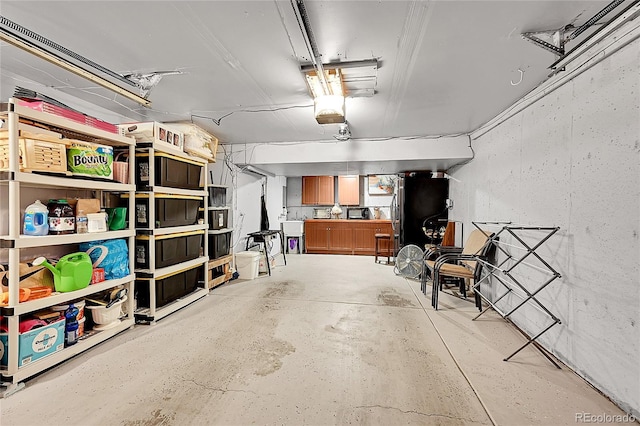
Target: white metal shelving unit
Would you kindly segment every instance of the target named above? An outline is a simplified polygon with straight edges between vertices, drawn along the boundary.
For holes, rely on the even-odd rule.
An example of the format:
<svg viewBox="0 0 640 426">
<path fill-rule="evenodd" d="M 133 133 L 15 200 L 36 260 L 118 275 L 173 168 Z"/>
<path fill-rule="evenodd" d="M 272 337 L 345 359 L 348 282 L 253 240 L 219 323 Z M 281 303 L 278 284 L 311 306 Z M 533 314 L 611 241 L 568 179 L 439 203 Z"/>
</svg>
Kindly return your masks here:
<svg viewBox="0 0 640 426">
<path fill-rule="evenodd" d="M 59 293 L 34 301 L 19 302 L 19 265 L 21 260 L 21 250 L 40 247 L 50 247 L 99 240 L 122 238 L 128 240 L 129 252 L 129 266 L 133 269 L 134 219 L 133 198 L 136 186 L 129 184 L 20 172 L 19 130 L 34 131 L 34 124 L 47 126 L 52 131 L 75 139 L 129 149 L 129 158 L 133 158 L 135 150 L 135 140 L 54 115 L 34 110 L 17 104 L 13 98 L 0 105 L 0 117 L 4 122 L 3 128 L 8 129 L 8 170 L 0 172 L 0 185 L 8 187 L 7 196 L 8 217 L 7 217 L 8 233 L 0 236 L 0 250 L 8 250 L 9 274 L 9 304 L 0 308 L 0 314 L 7 318 L 8 334 L 8 365 L 0 369 L 1 382 L 6 388 L 2 396 L 7 396 L 25 386 L 21 381 L 70 358 L 102 342 L 134 325 L 134 300 L 130 296 L 124 306 L 127 313 L 116 327 L 94 333 L 72 345 L 19 368 L 19 329 L 20 317 L 42 309 L 123 285 L 130 294 L 134 294 L 134 274 L 118 279 L 101 282 L 73 292 Z M 21 234 L 21 211 L 24 207 L 20 197 L 24 188 L 36 188 L 45 194 L 48 189 L 73 189 L 125 193 L 129 195 L 129 228 L 124 230 L 96 233 L 38 236 L 26 236 Z M 133 181 L 134 171 L 130 166 L 129 177 Z"/>
<path fill-rule="evenodd" d="M 136 278 L 140 285 L 148 286 L 149 296 L 149 306 L 138 306 L 135 312 L 136 320 L 148 323 L 153 323 L 207 295 L 208 291 L 206 284 L 207 268 L 207 245 L 206 230 L 208 226 L 206 221 L 202 224 L 166 227 L 159 227 L 156 222 L 155 201 L 157 197 L 197 199 L 203 202 L 207 194 L 206 185 L 200 189 L 187 189 L 156 185 L 155 152 L 164 153 L 202 167 L 201 174 L 203 178 L 207 160 L 191 156 L 165 144 L 139 142 L 137 152 L 148 154 L 148 180 L 146 184 L 142 184 L 138 180 L 137 197 L 148 198 L 147 227 L 137 226 L 137 235 L 148 237 L 148 255 L 149 263 L 148 268 L 136 268 Z M 161 238 L 169 235 L 197 231 L 204 231 L 202 255 L 197 258 L 166 267 L 156 268 L 156 255 L 155 244 L 156 238 Z M 181 272 L 186 271 L 198 266 L 202 267 L 202 281 L 198 282 L 195 290 L 179 297 L 161 306 L 157 304 L 156 282 Z"/>
</svg>

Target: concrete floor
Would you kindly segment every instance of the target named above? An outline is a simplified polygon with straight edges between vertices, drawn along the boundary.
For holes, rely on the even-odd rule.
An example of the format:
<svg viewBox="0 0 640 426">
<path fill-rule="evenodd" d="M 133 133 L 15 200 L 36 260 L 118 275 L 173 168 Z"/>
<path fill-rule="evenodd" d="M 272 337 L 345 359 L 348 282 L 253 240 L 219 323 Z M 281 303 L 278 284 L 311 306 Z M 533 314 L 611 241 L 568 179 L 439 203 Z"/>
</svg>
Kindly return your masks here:
<svg viewBox="0 0 640 426">
<path fill-rule="evenodd" d="M 566 367 L 559 371 L 534 348 L 528 347 L 508 363 L 501 360 L 524 342 L 522 335 L 496 315 L 488 313 L 479 321 L 470 321 L 476 312 L 472 304 L 442 293 L 440 311 L 430 309 L 430 296 L 419 293 L 420 283 L 393 275 L 393 267 L 374 263 L 371 256 L 290 255 L 287 266 L 275 267 L 272 276 L 249 281 L 237 280 L 211 291 L 210 295 L 151 326 L 140 325 L 26 382 L 26 388 L 0 402 L 2 425 L 133 425 L 358 424 L 390 425 L 405 424 L 452 425 L 466 424 L 537 425 L 575 424 L 576 413 L 625 414 Z"/>
</svg>

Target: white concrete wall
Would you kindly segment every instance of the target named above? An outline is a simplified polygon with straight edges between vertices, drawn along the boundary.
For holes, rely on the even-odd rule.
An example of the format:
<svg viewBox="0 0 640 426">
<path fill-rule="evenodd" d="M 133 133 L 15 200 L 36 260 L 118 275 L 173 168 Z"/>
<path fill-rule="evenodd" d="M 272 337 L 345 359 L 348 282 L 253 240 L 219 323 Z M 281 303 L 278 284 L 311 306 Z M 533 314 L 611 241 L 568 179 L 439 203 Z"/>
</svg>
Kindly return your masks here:
<svg viewBox="0 0 640 426">
<path fill-rule="evenodd" d="M 543 345 L 623 408 L 637 417 L 640 413 L 640 109 L 640 41 L 636 40 L 474 141 L 475 160 L 449 173 L 461 182 L 451 181 L 451 197 L 455 203 L 450 217 L 465 222 L 465 235 L 473 229 L 471 221 L 505 220 L 527 225 L 558 226 L 562 229 L 542 247 L 540 252 L 563 276 L 540 293 L 540 300 L 563 321 L 540 338 Z M 549 323 L 539 310 L 526 308 L 513 317 L 514 322 L 530 334 Z M 525 265 L 518 276 L 529 285 L 536 285 L 546 276 Z M 494 283 L 493 293 L 500 293 L 499 286 Z M 501 305 L 508 307 L 512 300 Z"/>
<path fill-rule="evenodd" d="M 390 219 L 390 208 L 391 202 L 393 198 L 393 194 L 387 195 L 370 195 L 368 189 L 368 177 L 364 177 L 364 205 L 370 208 L 370 217 L 373 218 L 374 212 L 374 207 L 379 207 L 381 212 L 381 219 Z"/>
<path fill-rule="evenodd" d="M 310 206 L 302 206 L 302 177 L 287 177 L 287 218 L 290 220 L 303 220 L 313 218 L 313 211 L 314 207 Z"/>
<path fill-rule="evenodd" d="M 269 229 L 276 230 L 281 230 L 281 222 L 287 218 L 284 215 L 285 204 L 284 197 L 284 191 L 286 191 L 286 186 L 287 180 L 285 176 L 266 177 L 267 188 L 266 186 L 266 203 L 269 220 Z M 273 239 L 274 243 L 270 253 L 274 255 L 281 252 L 281 241 Z"/>
<path fill-rule="evenodd" d="M 231 154 L 229 163 L 233 172 L 224 164 L 224 153 L 221 149 L 217 154 L 217 162 L 209 165 L 209 169 L 213 174 L 213 182 L 210 173 L 209 182 L 220 185 L 226 185 L 230 186 L 227 203 L 232 207 L 232 220 L 234 231 L 232 242 L 234 251 L 244 251 L 246 246 L 246 238 L 248 233 L 259 231 L 261 219 L 261 198 L 263 184 L 265 187 L 265 199 L 269 220 L 270 229 L 280 229 L 280 223 L 284 218 L 282 214 L 284 203 L 283 196 L 286 185 L 286 178 L 281 176 L 271 177 L 261 177 L 254 174 L 245 173 L 233 164 L 233 159 L 242 153 Z M 274 239 L 274 244 L 270 254 L 274 255 L 280 252 L 280 242 Z"/>
</svg>

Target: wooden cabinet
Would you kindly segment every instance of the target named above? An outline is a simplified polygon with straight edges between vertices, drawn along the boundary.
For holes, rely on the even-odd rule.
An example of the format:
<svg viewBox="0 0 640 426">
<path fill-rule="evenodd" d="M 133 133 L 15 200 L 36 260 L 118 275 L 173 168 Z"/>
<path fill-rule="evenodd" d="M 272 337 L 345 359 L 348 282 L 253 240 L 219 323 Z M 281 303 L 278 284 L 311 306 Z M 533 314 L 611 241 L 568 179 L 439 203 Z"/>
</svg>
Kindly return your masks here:
<svg viewBox="0 0 640 426">
<path fill-rule="evenodd" d="M 318 176 L 302 176 L 302 205 L 313 205 L 317 204 L 318 194 Z"/>
<path fill-rule="evenodd" d="M 329 224 L 329 248 L 331 253 L 338 254 L 353 254 L 353 229 L 348 222 L 335 222 Z"/>
<path fill-rule="evenodd" d="M 313 205 L 317 203 L 318 195 L 318 181 L 317 176 L 302 176 L 302 205 Z"/>
<path fill-rule="evenodd" d="M 339 204 L 346 206 L 352 205 L 356 205 L 356 206 L 360 204 L 360 194 L 359 175 L 352 175 L 350 176 L 338 176 L 338 190 Z"/>
<path fill-rule="evenodd" d="M 353 236 L 354 238 L 354 254 L 361 254 L 366 255 L 373 254 L 375 242 L 374 234 L 378 224 L 369 223 L 366 221 L 360 221 L 354 224 Z"/>
<path fill-rule="evenodd" d="M 391 222 L 387 220 L 324 220 L 317 219 L 305 221 L 305 237 L 307 253 L 374 255 L 375 251 L 375 233 L 386 233 L 393 235 Z M 388 252 L 392 255 L 393 245 L 383 242 L 382 251 L 384 256 Z"/>
<path fill-rule="evenodd" d="M 335 201 L 334 188 L 334 176 L 302 176 L 302 205 L 333 205 Z"/>
<path fill-rule="evenodd" d="M 317 204 L 322 205 L 332 205 L 335 203 L 334 186 L 334 176 L 318 176 L 318 195 Z"/>
<path fill-rule="evenodd" d="M 329 239 L 328 224 L 324 221 L 319 221 L 307 220 L 305 223 L 305 244 L 307 253 L 324 253 L 329 251 Z"/>
<path fill-rule="evenodd" d="M 352 243 L 353 239 L 352 234 L 353 230 L 343 222 L 335 220 L 312 220 L 310 221 L 305 221 L 305 240 L 307 253 L 323 253 L 346 254 L 352 254 Z"/>
<path fill-rule="evenodd" d="M 391 244 L 387 241 L 380 241 L 380 247 L 381 253 L 386 256 L 388 254 L 393 255 L 393 247 L 392 243 L 393 239 L 393 230 L 390 221 L 383 221 L 377 220 L 375 221 L 363 221 L 355 225 L 356 227 L 354 231 L 354 254 L 372 255 L 375 254 L 375 234 L 388 234 L 392 236 Z"/>
</svg>

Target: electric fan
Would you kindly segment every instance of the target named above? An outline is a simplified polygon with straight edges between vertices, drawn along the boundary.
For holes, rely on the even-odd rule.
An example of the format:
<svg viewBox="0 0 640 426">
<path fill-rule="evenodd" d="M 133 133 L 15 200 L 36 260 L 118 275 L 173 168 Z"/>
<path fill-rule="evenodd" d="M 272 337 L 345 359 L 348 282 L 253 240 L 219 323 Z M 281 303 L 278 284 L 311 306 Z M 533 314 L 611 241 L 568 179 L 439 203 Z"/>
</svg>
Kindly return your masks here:
<svg viewBox="0 0 640 426">
<path fill-rule="evenodd" d="M 394 272 L 398 275 L 408 278 L 417 278 L 422 271 L 423 251 L 416 245 L 410 244 L 401 248 L 396 257 Z"/>
</svg>

